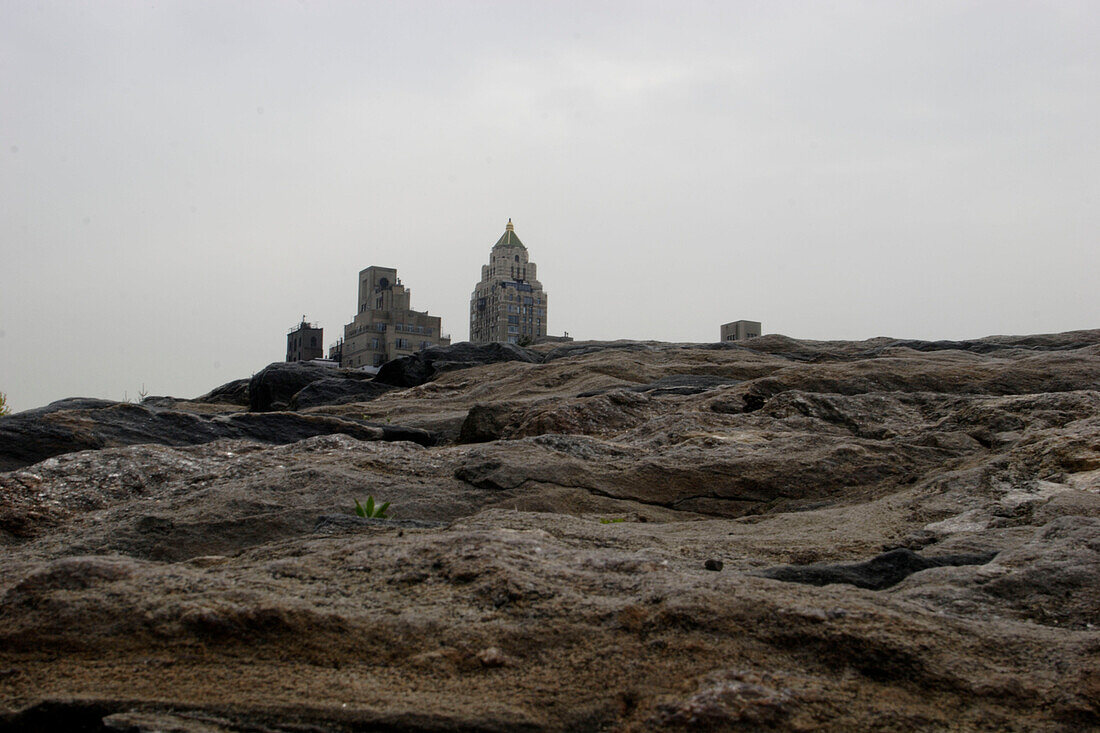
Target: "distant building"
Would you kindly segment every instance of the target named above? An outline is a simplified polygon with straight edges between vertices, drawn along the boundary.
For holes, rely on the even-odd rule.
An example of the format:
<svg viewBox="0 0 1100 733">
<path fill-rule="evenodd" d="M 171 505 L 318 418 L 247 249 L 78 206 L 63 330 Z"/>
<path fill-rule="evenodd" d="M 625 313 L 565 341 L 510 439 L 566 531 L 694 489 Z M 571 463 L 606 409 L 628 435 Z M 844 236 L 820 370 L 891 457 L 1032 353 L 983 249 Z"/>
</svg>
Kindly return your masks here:
<svg viewBox="0 0 1100 733">
<path fill-rule="evenodd" d="M 529 261 L 527 250 L 516 234 L 510 218 L 504 233 L 492 248 L 488 265 L 482 265 L 481 279 L 472 294 L 470 305 L 470 341 L 474 343 L 504 342 L 513 343 L 528 343 L 547 335 L 547 296 L 537 278 L 535 263 Z"/>
<path fill-rule="evenodd" d="M 344 338 L 330 349 L 330 355 L 338 356 L 341 367 L 376 367 L 399 356 L 409 354 L 433 346 L 450 345 L 450 337 L 442 334 L 440 317 L 410 309 L 411 292 L 400 282 L 395 268 L 372 266 L 359 272 L 358 301 L 358 312 L 353 321 L 344 327 Z"/>
<path fill-rule="evenodd" d="M 297 327 L 288 330 L 286 362 L 305 361 L 323 358 L 323 329 L 307 322 L 304 315 L 302 321 Z"/>
<path fill-rule="evenodd" d="M 762 334 L 762 326 L 760 322 L 741 320 L 721 325 L 720 332 L 722 341 L 732 341 L 758 337 Z"/>
<path fill-rule="evenodd" d="M 572 342 L 575 340 L 566 333 L 560 336 L 550 335 L 545 335 L 537 337 L 532 341 L 532 344 L 551 343 L 565 343 Z"/>
<path fill-rule="evenodd" d="M 344 341 L 342 337 L 329 347 L 329 352 L 328 359 L 334 361 L 339 364 L 342 359 L 343 347 Z"/>
</svg>

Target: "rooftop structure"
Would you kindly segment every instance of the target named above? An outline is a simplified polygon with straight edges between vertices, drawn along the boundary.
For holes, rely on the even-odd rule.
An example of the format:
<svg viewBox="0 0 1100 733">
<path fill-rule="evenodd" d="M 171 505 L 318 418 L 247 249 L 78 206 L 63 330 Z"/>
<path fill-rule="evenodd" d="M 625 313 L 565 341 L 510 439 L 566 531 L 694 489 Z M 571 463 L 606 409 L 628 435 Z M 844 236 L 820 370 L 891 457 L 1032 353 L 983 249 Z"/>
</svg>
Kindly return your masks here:
<svg viewBox="0 0 1100 733">
<path fill-rule="evenodd" d="M 740 320 L 720 325 L 720 335 L 722 341 L 732 341 L 758 337 L 762 334 L 762 326 L 761 322 L 750 321 L 746 320 Z"/>
<path fill-rule="evenodd" d="M 303 315 L 301 323 L 296 327 L 289 329 L 287 337 L 287 353 L 286 362 L 301 361 L 323 358 L 323 329 L 313 324 L 308 323 Z"/>
</svg>

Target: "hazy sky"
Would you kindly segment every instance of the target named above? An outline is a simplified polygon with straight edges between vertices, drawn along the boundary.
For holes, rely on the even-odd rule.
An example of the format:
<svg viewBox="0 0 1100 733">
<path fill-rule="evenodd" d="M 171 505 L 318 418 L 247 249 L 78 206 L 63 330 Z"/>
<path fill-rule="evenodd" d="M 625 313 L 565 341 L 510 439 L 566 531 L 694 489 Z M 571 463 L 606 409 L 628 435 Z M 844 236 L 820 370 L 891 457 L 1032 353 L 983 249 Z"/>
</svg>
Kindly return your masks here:
<svg viewBox="0 0 1100 733">
<path fill-rule="evenodd" d="M 0 388 L 18 410 L 68 396 L 135 397 L 139 389 L 189 398 L 283 358 L 286 332 L 304 315 L 323 326 L 327 346 L 355 313 L 357 271 L 371 264 L 397 267 L 417 307 L 438 315 L 456 342 L 468 337 L 468 299 L 491 248 L 511 216 L 550 297 L 549 331 L 581 338 L 716 341 L 720 323 L 742 318 L 762 321 L 766 332 L 820 340 L 876 337 L 960 338 L 1100 327 L 1100 2 L 539 2 L 0 2 Z"/>
</svg>

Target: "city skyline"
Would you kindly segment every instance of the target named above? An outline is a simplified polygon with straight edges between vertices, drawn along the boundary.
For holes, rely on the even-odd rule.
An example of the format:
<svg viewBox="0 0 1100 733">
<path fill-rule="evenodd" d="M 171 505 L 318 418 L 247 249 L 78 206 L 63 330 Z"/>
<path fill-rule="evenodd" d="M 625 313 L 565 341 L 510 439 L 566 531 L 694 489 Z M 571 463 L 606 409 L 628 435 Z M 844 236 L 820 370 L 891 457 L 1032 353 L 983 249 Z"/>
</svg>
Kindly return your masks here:
<svg viewBox="0 0 1100 733">
<path fill-rule="evenodd" d="M 549 333 L 585 338 L 715 342 L 720 324 L 739 319 L 763 320 L 767 332 L 812 339 L 917 338 L 954 339 L 1096 328 L 1100 263 L 1100 145 L 1094 127 L 1100 112 L 1100 7 L 1093 3 L 935 2 L 900 6 L 849 0 L 826 6 L 786 2 L 588 3 L 182 3 L 11 4 L 0 36 L 0 389 L 18 411 L 70 396 L 136 398 L 139 392 L 192 397 L 285 357 L 284 332 L 305 314 L 335 336 L 350 314 L 350 275 L 373 263 L 396 267 L 416 291 L 416 307 L 439 317 L 455 342 L 468 337 L 470 290 L 503 221 L 516 221 L 554 303 L 547 313 Z"/>
</svg>

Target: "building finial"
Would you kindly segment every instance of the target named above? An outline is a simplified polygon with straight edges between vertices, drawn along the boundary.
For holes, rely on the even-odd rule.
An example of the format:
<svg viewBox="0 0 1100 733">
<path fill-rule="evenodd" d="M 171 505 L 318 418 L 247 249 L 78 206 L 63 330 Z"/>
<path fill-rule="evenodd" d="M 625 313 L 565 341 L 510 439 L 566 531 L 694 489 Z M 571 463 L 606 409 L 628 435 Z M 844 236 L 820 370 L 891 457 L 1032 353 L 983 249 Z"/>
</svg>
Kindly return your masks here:
<svg viewBox="0 0 1100 733">
<path fill-rule="evenodd" d="M 506 227 L 506 231 L 514 231 L 514 229 L 511 218 L 509 218 Z"/>
</svg>

